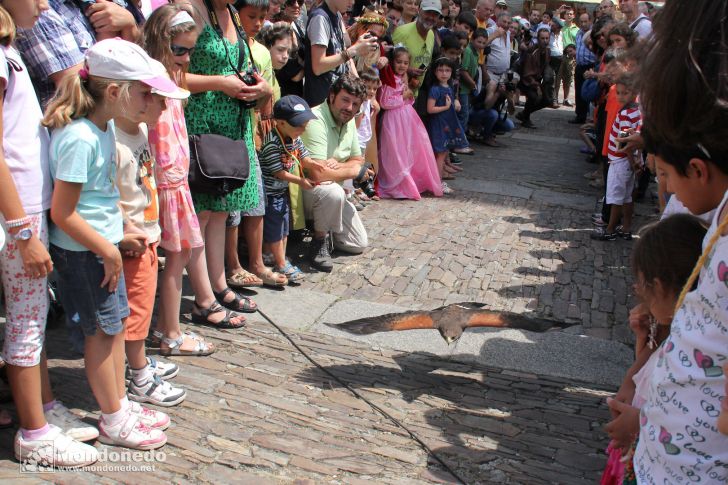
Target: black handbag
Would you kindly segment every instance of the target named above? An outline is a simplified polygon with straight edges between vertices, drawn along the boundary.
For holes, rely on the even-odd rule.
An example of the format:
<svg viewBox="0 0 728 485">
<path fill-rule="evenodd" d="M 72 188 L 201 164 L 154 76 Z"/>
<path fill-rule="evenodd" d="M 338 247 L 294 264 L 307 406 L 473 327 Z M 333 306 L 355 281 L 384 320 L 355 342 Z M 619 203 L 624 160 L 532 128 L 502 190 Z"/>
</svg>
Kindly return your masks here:
<svg viewBox="0 0 728 485">
<path fill-rule="evenodd" d="M 235 140 L 222 135 L 212 134 L 204 134 L 190 135 L 189 139 L 190 149 L 190 162 L 188 180 L 191 192 L 223 196 L 245 185 L 250 173 L 250 160 L 247 146 L 242 135 L 245 128 L 243 117 L 245 108 L 240 103 L 240 112 L 241 140 Z M 238 35 L 239 57 L 239 64 L 235 72 L 239 73 L 244 57 L 244 49 L 247 45 L 247 41 L 244 35 L 236 12 L 228 5 Z M 206 2 L 213 26 L 225 44 L 225 40 L 215 14 L 208 0 Z"/>
<path fill-rule="evenodd" d="M 188 182 L 192 192 L 223 196 L 243 186 L 246 182 L 250 174 L 250 162 L 246 144 L 244 140 L 233 140 L 225 136 L 213 134 L 203 134 L 189 136 L 190 148 L 190 164 Z"/>
</svg>

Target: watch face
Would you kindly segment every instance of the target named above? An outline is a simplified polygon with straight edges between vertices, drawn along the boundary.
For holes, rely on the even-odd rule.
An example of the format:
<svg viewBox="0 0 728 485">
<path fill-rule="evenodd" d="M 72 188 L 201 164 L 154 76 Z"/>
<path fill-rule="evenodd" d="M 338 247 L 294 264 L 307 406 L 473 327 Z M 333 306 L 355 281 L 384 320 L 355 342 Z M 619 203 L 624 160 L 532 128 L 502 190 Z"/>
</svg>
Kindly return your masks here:
<svg viewBox="0 0 728 485">
<path fill-rule="evenodd" d="M 14 237 L 14 239 L 19 240 L 29 240 L 32 236 L 33 234 L 31 229 L 29 228 L 22 228 Z"/>
</svg>

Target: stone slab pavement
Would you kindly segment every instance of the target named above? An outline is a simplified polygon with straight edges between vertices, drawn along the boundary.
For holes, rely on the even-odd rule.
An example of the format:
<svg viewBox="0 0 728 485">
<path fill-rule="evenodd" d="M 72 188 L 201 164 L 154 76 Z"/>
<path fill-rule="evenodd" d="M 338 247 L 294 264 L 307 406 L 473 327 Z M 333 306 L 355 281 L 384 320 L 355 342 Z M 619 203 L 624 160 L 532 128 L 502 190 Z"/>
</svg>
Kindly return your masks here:
<svg viewBox="0 0 728 485">
<path fill-rule="evenodd" d="M 173 421 L 163 459 L 153 461 L 154 472 L 115 471 L 112 466 L 135 464 L 109 460 L 90 470 L 49 474 L 22 474 L 11 456 L 12 429 L 0 430 L 0 481 L 23 483 L 390 483 L 457 483 L 403 431 L 346 390 L 333 374 L 400 421 L 467 483 L 595 483 L 603 467 L 606 438 L 602 429 L 609 416 L 603 399 L 613 392 L 631 358 L 626 318 L 630 303 L 629 242 L 595 243 L 589 239 L 589 217 L 599 192 L 586 186 L 582 173 L 593 168 L 578 156 L 575 128 L 565 122 L 571 114 L 560 109 L 534 115 L 539 130 L 521 130 L 499 139 L 503 148 L 476 147 L 476 156 L 463 158 L 463 175 L 452 184 L 458 191 L 451 197 L 413 201 L 380 201 L 368 206 L 362 214 L 372 245 L 362 256 L 337 256 L 332 274 L 311 272 L 303 286 L 281 290 L 261 289 L 249 292 L 261 306 L 321 367 L 307 360 L 259 315 L 250 316 L 248 328 L 237 332 L 194 328 L 213 340 L 220 350 L 208 358 L 176 358 L 182 369 L 174 382 L 188 389 L 188 400 L 170 411 Z M 434 330 L 351 338 L 325 325 L 387 312 L 429 308 L 462 301 L 484 302 L 492 309 L 526 313 L 576 324 L 569 329 L 539 335 L 515 331 L 469 330 L 455 346 L 447 347 Z M 98 411 L 85 380 L 82 360 L 69 352 L 63 329 L 51 329 L 48 334 L 51 375 L 56 395 L 92 424 Z M 655 217 L 649 204 L 638 204 L 638 226 Z M 299 262 L 305 246 L 292 244 L 293 261 Z M 186 287 L 184 312 L 189 313 L 191 294 Z M 98 444 L 102 450 L 120 452 Z"/>
</svg>

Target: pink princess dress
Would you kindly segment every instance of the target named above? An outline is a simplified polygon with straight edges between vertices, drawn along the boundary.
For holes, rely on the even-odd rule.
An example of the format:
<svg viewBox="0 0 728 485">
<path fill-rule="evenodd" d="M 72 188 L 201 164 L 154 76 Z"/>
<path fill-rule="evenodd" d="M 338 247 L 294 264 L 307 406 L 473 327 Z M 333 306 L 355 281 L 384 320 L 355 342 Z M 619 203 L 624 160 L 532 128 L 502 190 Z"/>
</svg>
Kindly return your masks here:
<svg viewBox="0 0 728 485">
<path fill-rule="evenodd" d="M 432 148 L 427 131 L 412 105 L 414 100 L 405 101 L 403 97 L 404 85 L 401 78 L 395 75 L 390 66 L 386 66 L 381 72 L 382 85 L 379 100 L 383 113 L 379 141 L 379 165 L 377 194 L 383 198 L 420 200 L 422 192 L 429 192 L 438 197 L 443 195 L 441 182 Z"/>
<path fill-rule="evenodd" d="M 162 114 L 156 126 L 149 128 L 149 140 L 156 161 L 155 168 L 155 177 L 158 191 L 161 233 L 160 246 L 167 251 L 174 252 L 203 246 L 204 244 L 188 184 L 189 156 L 189 142 L 182 104 L 181 100 L 167 99 L 167 108 Z"/>
</svg>

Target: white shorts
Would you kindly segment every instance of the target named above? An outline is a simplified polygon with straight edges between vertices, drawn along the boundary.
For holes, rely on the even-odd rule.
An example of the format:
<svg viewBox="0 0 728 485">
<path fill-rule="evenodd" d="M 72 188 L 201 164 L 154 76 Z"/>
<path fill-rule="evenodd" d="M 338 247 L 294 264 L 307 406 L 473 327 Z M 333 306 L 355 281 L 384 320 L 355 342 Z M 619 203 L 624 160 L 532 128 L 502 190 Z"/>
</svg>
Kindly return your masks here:
<svg viewBox="0 0 728 485">
<path fill-rule="evenodd" d="M 632 202 L 632 195 L 635 185 L 635 177 L 628 160 L 617 160 L 619 161 L 610 162 L 608 170 L 606 189 L 606 204 L 621 205 Z"/>
</svg>

